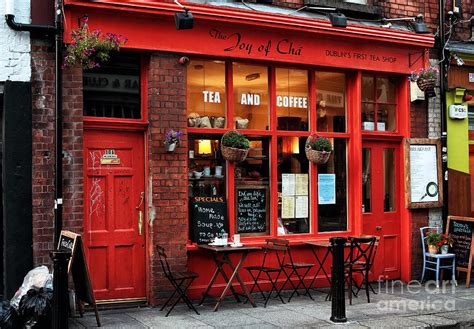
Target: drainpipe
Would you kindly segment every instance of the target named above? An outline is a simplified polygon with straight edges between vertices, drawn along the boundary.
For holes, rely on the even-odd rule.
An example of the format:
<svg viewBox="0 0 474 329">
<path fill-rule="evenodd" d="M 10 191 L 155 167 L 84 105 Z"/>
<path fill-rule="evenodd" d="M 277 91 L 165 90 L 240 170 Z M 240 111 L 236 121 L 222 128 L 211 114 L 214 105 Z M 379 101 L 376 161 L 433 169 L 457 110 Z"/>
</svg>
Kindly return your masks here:
<svg viewBox="0 0 474 329">
<path fill-rule="evenodd" d="M 448 159 L 447 152 L 447 122 L 446 99 L 446 60 L 440 63 L 440 99 L 441 121 L 441 147 L 442 145 L 441 154 L 442 158 L 443 192 L 442 219 L 443 223 L 443 227 L 445 227 L 449 210 L 448 207 L 448 170 L 447 163 Z M 439 36 L 438 57 L 440 60 L 448 57 L 444 57 L 445 53 L 445 37 L 444 0 L 439 0 Z"/>
<path fill-rule="evenodd" d="M 55 95 L 55 147 L 56 151 L 55 164 L 55 207 L 54 230 L 54 246 L 57 245 L 60 233 L 62 229 L 62 139 L 62 63 L 63 41 L 63 19 L 62 4 L 63 0 L 56 0 L 55 9 L 55 26 L 27 24 L 16 23 L 14 19 L 13 10 L 13 5 L 14 0 L 6 0 L 6 12 L 5 19 L 8 26 L 15 31 L 24 31 L 37 33 L 48 36 L 55 35 Z"/>
</svg>

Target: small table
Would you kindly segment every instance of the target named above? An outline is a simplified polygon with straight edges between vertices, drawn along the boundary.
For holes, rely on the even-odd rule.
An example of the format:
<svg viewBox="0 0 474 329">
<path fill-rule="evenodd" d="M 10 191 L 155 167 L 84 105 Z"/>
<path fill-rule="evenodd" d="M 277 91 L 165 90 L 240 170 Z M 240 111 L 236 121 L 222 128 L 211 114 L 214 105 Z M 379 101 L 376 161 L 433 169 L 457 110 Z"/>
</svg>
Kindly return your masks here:
<svg viewBox="0 0 474 329">
<path fill-rule="evenodd" d="M 331 252 L 331 243 L 328 241 L 309 241 L 305 243 L 311 247 L 312 248 L 310 248 L 319 266 L 309 286 L 311 288 L 313 285 L 316 278 L 320 271 L 322 271 L 326 278 L 329 284 L 331 284 L 331 281 L 328 274 L 324 268 L 324 266 L 323 266 Z M 315 250 L 319 248 L 324 248 L 325 250 L 324 257 L 323 255 L 322 259 L 318 257 L 317 251 Z"/>
<path fill-rule="evenodd" d="M 237 302 L 241 302 L 238 295 L 232 286 L 232 282 L 237 279 L 245 295 L 253 307 L 257 307 L 255 303 L 244 283 L 238 273 L 249 252 L 254 251 L 261 250 L 261 247 L 247 246 L 237 247 L 221 246 L 199 245 L 197 246 L 201 249 L 206 250 L 212 253 L 214 261 L 217 267 L 204 293 L 199 305 L 202 305 L 219 273 L 221 274 L 225 281 L 227 283 L 214 308 L 216 312 L 229 289 L 230 289 Z M 230 253 L 237 253 L 241 254 L 240 260 L 236 267 L 229 258 Z M 226 263 L 233 271 L 232 274 L 229 279 L 223 268 Z"/>
</svg>

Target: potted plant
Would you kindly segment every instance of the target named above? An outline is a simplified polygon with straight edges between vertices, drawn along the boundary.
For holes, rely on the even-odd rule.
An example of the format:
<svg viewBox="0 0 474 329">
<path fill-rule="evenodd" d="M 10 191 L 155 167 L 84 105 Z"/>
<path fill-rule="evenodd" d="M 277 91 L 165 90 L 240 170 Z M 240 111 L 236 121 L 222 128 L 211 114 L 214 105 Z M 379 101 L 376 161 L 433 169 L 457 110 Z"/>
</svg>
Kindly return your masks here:
<svg viewBox="0 0 474 329">
<path fill-rule="evenodd" d="M 246 136 L 234 130 L 226 132 L 221 139 L 221 152 L 223 157 L 227 160 L 233 162 L 239 162 L 244 161 L 247 156 L 250 146 L 250 141 L 246 137 Z"/>
<path fill-rule="evenodd" d="M 444 236 L 443 237 L 439 244 L 440 245 L 440 249 L 442 254 L 447 254 L 449 250 L 450 249 L 448 248 L 453 246 L 454 240 L 451 236 L 450 234 L 446 233 L 442 235 Z"/>
<path fill-rule="evenodd" d="M 168 152 L 172 152 L 175 150 L 176 146 L 180 144 L 180 139 L 184 134 L 184 133 L 171 129 L 166 133 L 164 142 L 166 151 Z"/>
<path fill-rule="evenodd" d="M 324 164 L 328 161 L 332 151 L 332 145 L 329 139 L 322 136 L 318 136 L 315 134 L 308 136 L 305 146 L 305 152 L 308 159 L 316 164 Z"/>
<path fill-rule="evenodd" d="M 428 68 L 423 68 L 417 71 L 412 72 L 410 78 L 411 81 L 416 82 L 421 91 L 426 91 L 433 90 L 435 86 L 439 72 L 438 68 L 433 66 L 429 66 Z"/>
<path fill-rule="evenodd" d="M 89 19 L 85 16 L 82 20 L 82 26 L 71 32 L 71 37 L 72 41 L 66 47 L 66 55 L 64 59 L 64 67 L 71 67 L 80 64 L 84 70 L 89 70 L 98 67 L 109 59 L 111 51 L 118 51 L 128 40 L 122 36 L 109 32 L 104 34 L 99 30 L 95 30 L 90 32 L 87 24 Z"/>
<path fill-rule="evenodd" d="M 428 245 L 428 252 L 432 254 L 437 254 L 439 249 L 444 243 L 442 242 L 443 240 L 443 234 L 439 232 L 435 229 L 430 232 L 427 232 L 425 237 L 427 245 Z"/>
</svg>

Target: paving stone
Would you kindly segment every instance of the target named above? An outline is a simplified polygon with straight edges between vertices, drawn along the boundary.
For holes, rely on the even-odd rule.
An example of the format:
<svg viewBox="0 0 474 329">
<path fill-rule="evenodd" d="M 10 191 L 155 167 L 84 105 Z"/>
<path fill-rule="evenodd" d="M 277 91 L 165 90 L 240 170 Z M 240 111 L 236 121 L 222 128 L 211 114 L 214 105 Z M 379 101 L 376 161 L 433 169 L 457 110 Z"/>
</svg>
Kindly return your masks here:
<svg viewBox="0 0 474 329">
<path fill-rule="evenodd" d="M 445 318 L 454 320 L 458 322 L 470 322 L 474 321 L 474 310 L 469 310 L 457 311 L 438 313 L 436 314 L 437 316 Z"/>
<path fill-rule="evenodd" d="M 299 328 L 305 326 L 309 327 L 316 326 L 325 325 L 328 323 L 314 317 L 288 310 L 272 311 L 260 310 L 260 312 L 254 310 L 250 315 L 256 317 L 268 323 L 281 327 L 297 327 Z"/>
<path fill-rule="evenodd" d="M 371 328 L 426 328 L 430 326 L 425 323 L 421 322 L 405 317 L 391 317 L 387 318 L 380 319 L 367 321 L 360 321 L 360 325 Z"/>
<path fill-rule="evenodd" d="M 119 329 L 124 328 L 134 328 L 132 329 L 147 328 L 144 325 L 125 314 L 120 314 L 105 312 L 99 312 L 100 321 L 103 328 L 115 328 Z M 81 318 L 75 319 L 78 323 L 82 324 L 85 328 L 93 328 L 97 327 L 96 319 L 94 315 L 88 315 Z"/>
<path fill-rule="evenodd" d="M 153 328 L 203 328 L 201 329 L 213 328 L 213 327 L 191 316 L 187 315 L 183 315 L 179 313 L 173 313 L 174 311 L 167 317 L 165 317 L 166 312 L 160 312 L 157 308 L 156 310 L 140 312 L 141 313 L 133 313 L 129 315 L 138 322 L 145 326 Z"/>
<path fill-rule="evenodd" d="M 212 310 L 208 310 L 201 312 L 201 316 L 196 314 L 190 316 L 202 322 L 215 327 L 220 327 L 225 326 L 225 327 L 238 325 L 239 326 L 244 326 L 260 324 L 262 325 L 266 323 L 265 322 L 255 317 L 247 315 L 245 309 L 240 310 L 224 311 L 220 310 L 214 313 Z"/>
<path fill-rule="evenodd" d="M 417 315 L 419 316 L 409 317 L 407 318 L 409 319 L 425 323 L 431 326 L 452 326 L 456 325 L 456 321 L 454 320 L 441 317 L 434 315 Z"/>
</svg>

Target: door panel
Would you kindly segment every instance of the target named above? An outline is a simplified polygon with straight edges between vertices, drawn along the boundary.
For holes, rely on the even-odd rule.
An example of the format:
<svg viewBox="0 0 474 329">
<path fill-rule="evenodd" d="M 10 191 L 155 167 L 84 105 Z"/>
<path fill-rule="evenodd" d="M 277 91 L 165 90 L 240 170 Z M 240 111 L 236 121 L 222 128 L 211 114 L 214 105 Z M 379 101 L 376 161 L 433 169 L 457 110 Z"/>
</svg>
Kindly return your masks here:
<svg viewBox="0 0 474 329">
<path fill-rule="evenodd" d="M 140 202 L 144 187 L 144 158 L 143 133 L 103 131 L 90 130 L 85 132 L 84 139 L 84 154 L 85 162 L 84 239 L 94 292 L 97 300 L 107 300 L 133 298 L 144 298 L 146 294 L 145 279 L 145 223 L 143 223 L 143 233 L 139 235 L 138 222 L 138 210 L 144 211 L 144 202 Z"/>
<path fill-rule="evenodd" d="M 379 245 L 375 259 L 372 276 L 372 279 L 378 279 L 381 277 L 389 279 L 395 279 L 400 277 L 400 210 L 398 210 L 400 194 L 400 179 L 399 175 L 400 161 L 400 148 L 398 144 L 393 143 L 371 142 L 364 142 L 362 155 L 363 157 L 363 203 L 362 207 L 363 215 L 363 233 L 380 237 Z"/>
</svg>

